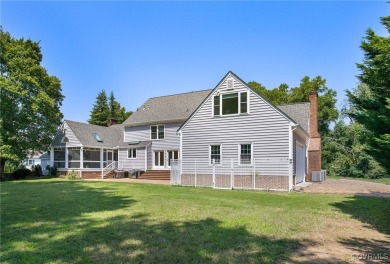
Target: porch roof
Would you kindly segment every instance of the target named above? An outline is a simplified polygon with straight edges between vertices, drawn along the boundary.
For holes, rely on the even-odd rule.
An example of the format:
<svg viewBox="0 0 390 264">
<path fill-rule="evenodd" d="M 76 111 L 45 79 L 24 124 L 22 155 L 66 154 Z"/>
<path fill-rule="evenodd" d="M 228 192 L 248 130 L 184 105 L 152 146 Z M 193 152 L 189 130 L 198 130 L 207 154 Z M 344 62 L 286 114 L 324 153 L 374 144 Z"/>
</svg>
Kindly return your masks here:
<svg viewBox="0 0 390 264">
<path fill-rule="evenodd" d="M 151 141 L 135 141 L 131 142 L 123 142 L 117 146 L 120 148 L 144 148 L 151 144 Z"/>
<path fill-rule="evenodd" d="M 65 120 L 66 123 L 83 146 L 101 148 L 115 148 L 123 143 L 123 125 L 119 124 L 108 127 L 101 126 L 84 123 L 69 120 Z M 63 132 L 59 131 L 51 146 L 55 147 L 58 146 L 65 146 L 65 144 L 61 142 L 63 136 L 64 136 Z M 97 140 L 92 133 L 97 133 L 102 140 L 103 141 L 97 141 Z"/>
</svg>

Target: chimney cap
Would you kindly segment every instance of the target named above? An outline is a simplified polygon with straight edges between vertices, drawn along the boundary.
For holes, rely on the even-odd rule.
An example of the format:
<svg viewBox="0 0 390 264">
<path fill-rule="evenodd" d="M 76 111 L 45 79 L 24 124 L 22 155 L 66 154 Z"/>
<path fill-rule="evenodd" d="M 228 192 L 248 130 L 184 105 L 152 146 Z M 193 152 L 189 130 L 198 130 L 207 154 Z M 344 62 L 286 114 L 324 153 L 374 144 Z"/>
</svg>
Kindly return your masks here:
<svg viewBox="0 0 390 264">
<path fill-rule="evenodd" d="M 318 92 L 315 90 L 313 90 L 308 93 L 311 95 L 318 95 Z"/>
</svg>

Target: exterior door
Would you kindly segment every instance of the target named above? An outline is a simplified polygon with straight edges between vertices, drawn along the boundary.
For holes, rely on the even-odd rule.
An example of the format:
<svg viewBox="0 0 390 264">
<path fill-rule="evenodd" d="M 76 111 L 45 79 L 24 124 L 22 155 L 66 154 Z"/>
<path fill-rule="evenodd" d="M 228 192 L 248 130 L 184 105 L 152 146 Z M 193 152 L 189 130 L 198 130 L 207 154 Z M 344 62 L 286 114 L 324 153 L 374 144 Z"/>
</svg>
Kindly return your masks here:
<svg viewBox="0 0 390 264">
<path fill-rule="evenodd" d="M 107 152 L 107 160 L 109 166 L 113 161 L 113 152 L 109 150 Z"/>
<path fill-rule="evenodd" d="M 171 166 L 171 161 L 174 160 L 178 160 L 179 158 L 179 151 L 177 150 L 171 150 L 169 151 L 168 152 L 168 162 L 167 160 L 168 168 L 172 167 Z"/>
<path fill-rule="evenodd" d="M 305 171 L 305 147 L 297 142 L 296 145 L 296 161 L 295 165 L 296 169 L 296 176 L 295 185 L 304 181 Z"/>
<path fill-rule="evenodd" d="M 164 169 L 165 167 L 165 152 L 163 151 L 154 151 L 154 169 Z"/>
</svg>

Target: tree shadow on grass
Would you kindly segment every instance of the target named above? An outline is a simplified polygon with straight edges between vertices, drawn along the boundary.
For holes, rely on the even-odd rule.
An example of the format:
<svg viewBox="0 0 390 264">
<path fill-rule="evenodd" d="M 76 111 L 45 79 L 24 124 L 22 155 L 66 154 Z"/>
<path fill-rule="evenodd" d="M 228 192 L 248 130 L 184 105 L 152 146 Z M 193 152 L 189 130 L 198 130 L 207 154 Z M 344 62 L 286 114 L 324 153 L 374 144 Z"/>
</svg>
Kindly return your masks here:
<svg viewBox="0 0 390 264">
<path fill-rule="evenodd" d="M 356 195 L 345 201 L 332 204 L 332 205 L 340 210 L 344 213 L 351 215 L 355 219 L 356 219 L 365 224 L 368 228 L 375 229 L 383 234 L 390 235 L 390 199 L 373 197 L 368 197 Z"/>
<path fill-rule="evenodd" d="M 126 196 L 115 195 L 116 191 L 100 183 L 91 188 L 79 182 L 57 182 L 30 182 L 21 186 L 8 185 L 2 197 L 2 225 L 2 240 L 1 261 L 5 263 L 46 263 L 50 262 L 67 263 L 281 263 L 285 262 L 294 263 L 296 254 L 304 251 L 308 245 L 313 245 L 314 241 L 284 238 L 254 234 L 238 223 L 233 224 L 210 218 L 177 221 L 161 220 L 158 216 L 132 211 L 135 200 Z M 303 256 L 307 259 L 315 260 L 315 256 Z M 22 193 L 16 195 L 16 190 Z"/>
<path fill-rule="evenodd" d="M 40 181 L 8 182 L 1 186 L 1 242 L 0 258 L 2 263 L 43 263 L 48 261 L 47 257 L 52 260 L 57 259 L 56 255 L 66 255 L 68 245 L 71 248 L 78 245 L 65 239 L 75 233 L 84 232 L 84 228 L 88 229 L 91 224 L 101 224 L 104 220 L 91 222 L 87 215 L 97 212 L 108 212 L 131 206 L 136 201 L 130 197 L 117 196 L 113 190 L 106 186 L 95 186 L 91 188 L 79 181 L 55 181 L 51 182 Z"/>
<path fill-rule="evenodd" d="M 250 234 L 245 227 L 223 227 L 223 222 L 210 218 L 197 221 L 160 221 L 141 214 L 130 217 L 117 216 L 110 219 L 106 225 L 96 225 L 95 221 L 90 221 L 80 233 L 52 241 L 29 251 L 17 250 L 6 255 L 3 260 L 12 259 L 24 260 L 23 262 L 41 263 L 50 261 L 80 263 L 259 263 L 294 262 L 291 258 L 294 252 L 302 249 L 303 244 L 297 240 L 289 239 L 280 239 Z M 35 238 L 31 235 L 30 240 Z"/>
</svg>

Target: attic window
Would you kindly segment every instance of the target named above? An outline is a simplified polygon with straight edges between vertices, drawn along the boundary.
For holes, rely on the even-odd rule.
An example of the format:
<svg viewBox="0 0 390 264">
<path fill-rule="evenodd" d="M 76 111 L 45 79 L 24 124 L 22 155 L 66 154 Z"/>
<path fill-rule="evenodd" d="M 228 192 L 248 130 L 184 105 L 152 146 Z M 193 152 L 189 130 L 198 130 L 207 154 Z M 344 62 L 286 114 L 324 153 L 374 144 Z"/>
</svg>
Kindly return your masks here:
<svg viewBox="0 0 390 264">
<path fill-rule="evenodd" d="M 61 143 L 64 143 L 69 142 L 69 138 L 64 136 L 61 141 Z"/>
<path fill-rule="evenodd" d="M 103 141 L 99 134 L 95 132 L 92 133 L 92 134 L 98 143 L 99 142 L 103 142 Z"/>
</svg>

